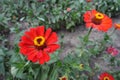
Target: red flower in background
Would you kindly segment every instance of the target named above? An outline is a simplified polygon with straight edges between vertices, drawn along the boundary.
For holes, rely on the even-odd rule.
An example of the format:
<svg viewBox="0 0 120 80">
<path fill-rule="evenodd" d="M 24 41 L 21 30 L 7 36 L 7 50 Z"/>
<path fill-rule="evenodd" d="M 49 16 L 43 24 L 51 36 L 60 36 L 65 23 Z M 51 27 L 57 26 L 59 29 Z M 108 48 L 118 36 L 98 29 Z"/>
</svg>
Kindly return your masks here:
<svg viewBox="0 0 120 80">
<path fill-rule="evenodd" d="M 67 8 L 67 12 L 70 12 L 71 10 L 71 8 Z"/>
<path fill-rule="evenodd" d="M 115 25 L 114 23 L 115 29 L 119 29 L 120 31 L 120 24 L 115 23 Z"/>
<path fill-rule="evenodd" d="M 104 72 L 100 74 L 99 79 L 100 80 L 114 80 L 114 77 L 110 74 L 106 72 Z"/>
<path fill-rule="evenodd" d="M 117 49 L 111 46 L 107 48 L 107 52 L 113 56 L 115 56 L 119 53 Z"/>
<path fill-rule="evenodd" d="M 68 80 L 68 77 L 67 76 L 63 76 L 58 79 L 60 80 Z"/>
<path fill-rule="evenodd" d="M 86 0 L 87 2 L 91 2 L 93 0 Z"/>
<path fill-rule="evenodd" d="M 112 27 L 112 20 L 106 15 L 102 13 L 98 12 L 95 10 L 90 10 L 92 11 L 87 11 L 84 15 L 84 21 L 86 22 L 86 26 L 87 28 L 91 27 L 96 29 L 102 31 L 106 32 L 108 29 Z"/>
<path fill-rule="evenodd" d="M 21 41 L 19 43 L 20 49 L 20 53 L 21 53 L 26 56 L 27 56 L 27 59 L 33 61 L 31 62 L 35 62 L 39 61 L 40 64 L 44 64 L 44 63 L 49 61 L 50 59 L 50 53 L 52 53 L 60 47 L 58 44 L 55 44 L 58 40 L 57 34 L 54 32 L 52 32 L 51 28 L 48 28 L 45 32 L 45 27 L 43 26 L 39 26 L 35 28 L 30 28 L 30 30 L 25 32 L 23 36 L 21 37 Z"/>
</svg>

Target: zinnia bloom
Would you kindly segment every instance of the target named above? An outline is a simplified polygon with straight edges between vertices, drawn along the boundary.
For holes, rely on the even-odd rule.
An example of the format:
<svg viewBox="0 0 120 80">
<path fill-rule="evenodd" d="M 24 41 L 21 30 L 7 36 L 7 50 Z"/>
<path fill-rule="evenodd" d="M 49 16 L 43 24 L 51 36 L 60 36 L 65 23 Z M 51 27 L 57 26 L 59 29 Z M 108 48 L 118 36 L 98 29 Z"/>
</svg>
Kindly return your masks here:
<svg viewBox="0 0 120 80">
<path fill-rule="evenodd" d="M 49 55 L 59 48 L 59 45 L 57 44 L 55 44 L 58 40 L 57 34 L 54 32 L 52 32 L 51 28 L 48 28 L 45 32 L 45 27 L 43 26 L 39 26 L 35 28 L 30 28 L 30 30 L 26 31 L 22 37 L 21 36 L 21 41 L 19 43 L 20 49 L 20 53 L 21 53 L 26 56 L 27 56 L 27 59 L 33 62 L 35 62 L 39 61 L 40 64 L 44 64 L 44 63 L 49 61 L 50 60 L 50 56 Z"/>
<path fill-rule="evenodd" d="M 84 21 L 86 22 L 86 26 L 87 28 L 91 27 L 96 29 L 102 31 L 106 32 L 108 29 L 112 27 L 112 19 L 111 19 L 106 15 L 102 13 L 98 12 L 95 10 L 90 10 L 92 11 L 87 11 L 84 15 Z"/>
<path fill-rule="evenodd" d="M 93 0 L 86 0 L 87 2 L 91 2 Z"/>
<path fill-rule="evenodd" d="M 103 72 L 101 75 L 100 73 L 99 80 L 114 80 L 114 77 L 110 74 L 106 72 Z"/>
<path fill-rule="evenodd" d="M 68 77 L 67 76 L 63 76 L 58 79 L 62 80 L 68 80 Z"/>
<path fill-rule="evenodd" d="M 67 12 L 70 12 L 71 10 L 71 8 L 67 8 Z"/>
<path fill-rule="evenodd" d="M 117 49 L 111 46 L 107 48 L 107 52 L 113 56 L 115 56 L 119 53 Z"/>
<path fill-rule="evenodd" d="M 115 29 L 119 29 L 120 31 L 120 24 L 115 23 L 115 25 L 114 23 Z"/>
</svg>

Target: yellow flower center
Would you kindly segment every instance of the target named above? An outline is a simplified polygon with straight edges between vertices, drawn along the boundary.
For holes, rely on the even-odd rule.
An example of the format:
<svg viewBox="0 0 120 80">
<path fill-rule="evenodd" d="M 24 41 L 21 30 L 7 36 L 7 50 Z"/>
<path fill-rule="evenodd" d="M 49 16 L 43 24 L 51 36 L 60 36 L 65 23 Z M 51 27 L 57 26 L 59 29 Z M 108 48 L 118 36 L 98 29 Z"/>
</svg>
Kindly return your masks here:
<svg viewBox="0 0 120 80">
<path fill-rule="evenodd" d="M 34 41 L 34 45 L 39 46 L 45 45 L 44 44 L 45 42 L 45 38 L 41 36 L 37 36 L 39 37 L 35 37 Z"/>
<path fill-rule="evenodd" d="M 98 20 L 102 20 L 104 17 L 105 16 L 101 13 L 97 13 L 96 15 L 95 13 L 95 18 Z"/>
<path fill-rule="evenodd" d="M 104 77 L 104 80 L 110 80 L 110 78 L 108 77 Z"/>
<path fill-rule="evenodd" d="M 96 13 L 92 19 L 92 21 L 94 24 L 99 25 L 101 24 L 104 17 L 104 15 L 103 14 L 98 12 L 99 13 Z"/>
</svg>

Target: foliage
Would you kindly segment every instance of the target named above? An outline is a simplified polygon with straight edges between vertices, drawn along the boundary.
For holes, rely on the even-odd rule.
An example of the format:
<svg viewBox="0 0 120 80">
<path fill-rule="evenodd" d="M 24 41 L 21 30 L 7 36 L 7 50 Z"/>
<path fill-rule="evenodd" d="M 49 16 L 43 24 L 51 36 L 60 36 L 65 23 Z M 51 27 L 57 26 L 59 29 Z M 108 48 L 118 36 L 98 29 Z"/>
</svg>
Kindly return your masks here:
<svg viewBox="0 0 120 80">
<path fill-rule="evenodd" d="M 89 2 L 89 3 L 83 0 L 74 1 L 74 0 L 71 1 L 67 0 L 63 1 L 57 0 L 45 0 L 41 2 L 36 0 L 20 0 L 22 1 L 16 0 L 2 0 L 0 1 L 1 7 L 1 16 L 0 14 L 1 25 L 8 27 L 9 26 L 8 21 L 12 22 L 12 23 L 16 24 L 16 22 L 18 23 L 23 22 L 23 21 L 28 23 L 30 27 L 31 26 L 42 25 L 46 25 L 47 27 L 51 27 L 55 29 L 65 28 L 66 29 L 70 29 L 75 27 L 73 26 L 83 23 L 83 21 L 82 17 L 83 13 L 87 10 L 91 10 L 92 8 L 96 8 L 97 10 L 107 14 L 110 16 L 112 15 L 113 16 L 118 14 L 115 14 L 115 13 L 120 11 L 120 7 L 119 0 L 100 0 L 96 0 L 92 2 Z M 68 8 L 72 9 L 69 11 L 67 11 L 67 7 Z M 14 24 L 13 26 L 15 26 Z"/>
<path fill-rule="evenodd" d="M 120 0 L 98 0 L 100 1 L 96 0 L 94 1 L 96 1 L 95 5 L 97 10 L 98 10 L 110 16 L 115 16 L 119 15 L 120 7 L 120 3 L 119 5 Z M 117 13 L 117 14 L 116 15 L 116 13 Z"/>
</svg>

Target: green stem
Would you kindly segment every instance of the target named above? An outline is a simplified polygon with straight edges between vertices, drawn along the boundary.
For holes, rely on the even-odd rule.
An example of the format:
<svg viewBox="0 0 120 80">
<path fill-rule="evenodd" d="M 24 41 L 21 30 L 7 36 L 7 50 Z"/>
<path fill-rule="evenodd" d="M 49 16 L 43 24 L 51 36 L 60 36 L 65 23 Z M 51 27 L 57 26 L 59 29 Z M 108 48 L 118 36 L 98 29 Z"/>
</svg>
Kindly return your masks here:
<svg viewBox="0 0 120 80">
<path fill-rule="evenodd" d="M 88 37 L 89 36 L 92 30 L 92 27 L 91 27 L 88 33 Z"/>
<path fill-rule="evenodd" d="M 84 36 L 84 42 L 86 42 L 87 43 L 89 39 L 89 36 L 92 30 L 92 27 L 91 27 L 88 32 L 87 35 Z"/>
</svg>

